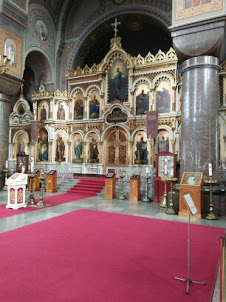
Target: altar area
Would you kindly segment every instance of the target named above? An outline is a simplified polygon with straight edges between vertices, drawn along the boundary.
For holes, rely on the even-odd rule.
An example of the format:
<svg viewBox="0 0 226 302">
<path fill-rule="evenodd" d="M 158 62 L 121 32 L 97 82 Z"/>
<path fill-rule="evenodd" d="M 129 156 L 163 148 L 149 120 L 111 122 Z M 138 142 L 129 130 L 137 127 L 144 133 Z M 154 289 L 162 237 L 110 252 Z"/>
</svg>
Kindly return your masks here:
<svg viewBox="0 0 226 302">
<path fill-rule="evenodd" d="M 166 54 L 160 50 L 155 56 L 149 52 L 144 58 L 140 55 L 133 57 L 124 50 L 121 43 L 121 39 L 117 34 L 117 19 L 114 24 L 115 35 L 110 42 L 110 49 L 101 62 L 90 67 L 86 65 L 83 69 L 79 67 L 75 70 L 69 69 L 66 79 L 68 89 L 64 91 L 47 91 L 41 81 L 32 97 L 33 105 L 33 113 L 23 94 L 23 87 L 21 87 L 21 94 L 13 109 L 10 120 L 9 166 L 12 171 L 18 170 L 18 161 L 21 157 L 21 146 L 23 145 L 22 154 L 27 155 L 27 170 L 31 168 L 31 157 L 36 169 L 44 166 L 46 170 L 68 171 L 73 174 L 88 174 L 105 175 L 110 170 L 114 171 L 117 176 L 119 169 L 131 170 L 133 167 L 143 173 L 146 167 L 153 169 L 157 152 L 168 151 L 177 154 L 177 160 L 181 159 L 179 145 L 180 140 L 181 106 L 181 80 L 177 71 L 178 59 L 172 47 Z M 158 112 L 157 126 L 158 126 L 157 134 L 154 138 L 147 134 L 147 113 L 150 111 Z"/>
</svg>

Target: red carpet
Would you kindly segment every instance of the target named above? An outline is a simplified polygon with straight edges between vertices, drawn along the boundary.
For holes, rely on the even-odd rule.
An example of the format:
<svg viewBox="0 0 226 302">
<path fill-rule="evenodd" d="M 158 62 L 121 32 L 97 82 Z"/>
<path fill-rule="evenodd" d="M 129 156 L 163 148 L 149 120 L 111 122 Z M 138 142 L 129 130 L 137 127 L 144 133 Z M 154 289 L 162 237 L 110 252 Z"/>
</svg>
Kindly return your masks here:
<svg viewBox="0 0 226 302">
<path fill-rule="evenodd" d="M 74 195 L 66 193 L 64 194 L 62 194 L 44 197 L 44 201 L 48 207 L 63 204 L 69 202 L 78 200 L 94 196 L 91 194 L 83 194 L 81 193 Z M 25 208 L 21 208 L 17 210 L 12 209 L 8 209 L 6 208 L 6 204 L 2 205 L 0 205 L 0 218 L 3 218 L 12 216 L 29 212 L 39 210 L 39 209 L 43 209 L 45 207 L 39 207 L 29 206 Z M 38 200 L 40 199 L 36 199 L 36 202 L 40 201 Z"/>
<path fill-rule="evenodd" d="M 85 194 L 90 195 L 91 193 L 94 197 L 95 196 L 103 190 L 105 186 L 105 178 L 101 177 L 77 177 L 74 179 L 78 179 L 80 180 L 75 186 L 68 190 L 68 193 L 79 194 Z"/>
<path fill-rule="evenodd" d="M 0 295 L 0 301 L 9 302 L 66 302 L 188 302 L 210 302 L 213 289 L 219 254 L 219 238 L 225 233 L 222 228 L 191 225 L 191 279 L 205 281 L 207 285 L 190 284 L 190 295 L 186 295 L 186 283 L 172 279 L 176 276 L 186 278 L 187 248 L 187 223 L 170 222 L 161 220 L 87 210 L 80 210 L 74 212 L 1 234 L 0 235 L 1 244 Z"/>
</svg>

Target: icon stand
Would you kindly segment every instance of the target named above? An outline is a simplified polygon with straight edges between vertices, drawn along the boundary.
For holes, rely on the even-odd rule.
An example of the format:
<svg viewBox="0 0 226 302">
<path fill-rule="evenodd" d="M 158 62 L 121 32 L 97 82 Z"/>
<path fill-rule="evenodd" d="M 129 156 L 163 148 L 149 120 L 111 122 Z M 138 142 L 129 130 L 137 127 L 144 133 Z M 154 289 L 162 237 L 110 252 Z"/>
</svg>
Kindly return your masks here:
<svg viewBox="0 0 226 302">
<path fill-rule="evenodd" d="M 199 281 L 195 281 L 190 279 L 190 241 L 191 243 L 190 234 L 190 222 L 191 212 L 193 216 L 194 215 L 197 213 L 197 210 L 191 197 L 190 194 L 185 194 L 184 196 L 185 200 L 187 203 L 189 210 L 188 209 L 189 213 L 188 229 L 187 242 L 188 240 L 187 249 L 187 278 L 182 278 L 174 277 L 175 280 L 186 282 L 186 293 L 188 296 L 189 292 L 189 287 L 191 283 L 197 284 L 206 285 L 206 282 Z"/>
</svg>

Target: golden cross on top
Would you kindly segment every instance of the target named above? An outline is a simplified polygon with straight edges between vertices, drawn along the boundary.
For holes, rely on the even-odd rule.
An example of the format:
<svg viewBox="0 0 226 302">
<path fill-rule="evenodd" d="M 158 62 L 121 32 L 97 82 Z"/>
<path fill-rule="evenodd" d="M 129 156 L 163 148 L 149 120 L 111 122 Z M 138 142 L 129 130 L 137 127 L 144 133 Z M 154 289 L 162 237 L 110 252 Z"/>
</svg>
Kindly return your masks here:
<svg viewBox="0 0 226 302">
<path fill-rule="evenodd" d="M 115 33 L 115 36 L 117 36 L 118 29 L 117 28 L 119 24 L 120 26 L 121 22 L 117 22 L 117 18 L 115 18 L 115 22 L 110 25 L 114 26 L 114 29 L 113 29 Z"/>
</svg>

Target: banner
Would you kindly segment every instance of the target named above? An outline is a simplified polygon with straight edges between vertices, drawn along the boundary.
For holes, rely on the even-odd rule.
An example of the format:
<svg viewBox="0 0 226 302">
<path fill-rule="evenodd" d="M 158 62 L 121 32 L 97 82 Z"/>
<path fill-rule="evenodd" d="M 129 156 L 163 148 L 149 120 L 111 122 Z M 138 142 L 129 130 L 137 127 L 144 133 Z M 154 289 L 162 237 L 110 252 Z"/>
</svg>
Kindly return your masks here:
<svg viewBox="0 0 226 302">
<path fill-rule="evenodd" d="M 38 137 L 39 125 L 39 121 L 31 121 L 31 142 L 33 143 L 38 141 Z"/>
<path fill-rule="evenodd" d="M 150 139 L 150 138 L 155 139 L 157 137 L 158 129 L 158 111 L 156 110 L 154 111 L 148 111 L 147 114 L 147 138 Z"/>
</svg>

